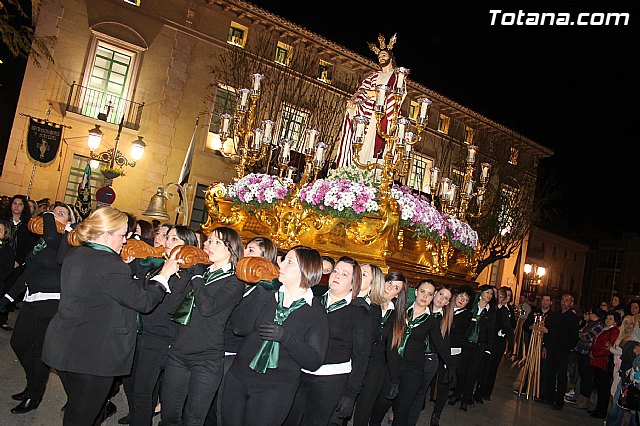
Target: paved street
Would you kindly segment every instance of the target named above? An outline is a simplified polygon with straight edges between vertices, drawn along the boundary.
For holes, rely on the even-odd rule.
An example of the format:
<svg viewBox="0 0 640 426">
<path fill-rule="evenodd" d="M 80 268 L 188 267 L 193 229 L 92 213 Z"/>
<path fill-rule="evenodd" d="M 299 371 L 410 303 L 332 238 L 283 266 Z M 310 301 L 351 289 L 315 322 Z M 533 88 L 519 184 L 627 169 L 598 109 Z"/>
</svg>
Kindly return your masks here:
<svg viewBox="0 0 640 426">
<path fill-rule="evenodd" d="M 563 425 L 601 426 L 604 421 L 591 419 L 585 411 L 572 408 L 568 403 L 562 411 L 553 411 L 550 407 L 513 395 L 512 384 L 517 371 L 510 369 L 510 362 L 504 362 L 501 368 L 495 389 L 491 401 L 463 412 L 456 407 L 446 406 L 440 421 L 443 426 L 466 425 L 470 426 L 527 425 L 542 425 L 546 426 Z M 23 371 L 9 345 L 10 333 L 0 330 L 0 385 L 1 393 L 0 398 L 1 426 L 45 426 L 63 424 L 60 409 L 65 403 L 65 394 L 59 379 L 55 374 L 51 375 L 45 397 L 39 408 L 33 412 L 21 415 L 10 414 L 10 409 L 17 403 L 9 396 L 22 390 L 25 384 Z M 104 424 L 106 425 L 117 425 L 117 420 L 128 412 L 122 390 L 114 399 L 119 411 Z M 419 426 L 428 426 L 432 407 L 430 402 L 420 418 Z M 9 320 L 10 326 L 14 322 L 16 313 L 12 313 Z M 157 416 L 154 421 L 156 425 L 158 420 Z"/>
</svg>

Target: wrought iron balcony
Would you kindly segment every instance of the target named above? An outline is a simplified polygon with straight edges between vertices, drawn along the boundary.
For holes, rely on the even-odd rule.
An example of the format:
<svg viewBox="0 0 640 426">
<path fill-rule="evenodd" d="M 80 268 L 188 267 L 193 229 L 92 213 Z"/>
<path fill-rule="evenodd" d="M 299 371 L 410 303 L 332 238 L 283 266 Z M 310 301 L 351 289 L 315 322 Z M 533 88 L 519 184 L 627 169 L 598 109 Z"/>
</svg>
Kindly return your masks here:
<svg viewBox="0 0 640 426">
<path fill-rule="evenodd" d="M 79 85 L 74 81 L 70 89 L 66 107 L 66 110 L 71 112 L 105 121 L 118 125 L 124 116 L 123 126 L 130 129 L 138 130 L 140 126 L 140 122 L 144 106 L 144 103 L 140 103 L 129 100 L 98 90 Z"/>
</svg>

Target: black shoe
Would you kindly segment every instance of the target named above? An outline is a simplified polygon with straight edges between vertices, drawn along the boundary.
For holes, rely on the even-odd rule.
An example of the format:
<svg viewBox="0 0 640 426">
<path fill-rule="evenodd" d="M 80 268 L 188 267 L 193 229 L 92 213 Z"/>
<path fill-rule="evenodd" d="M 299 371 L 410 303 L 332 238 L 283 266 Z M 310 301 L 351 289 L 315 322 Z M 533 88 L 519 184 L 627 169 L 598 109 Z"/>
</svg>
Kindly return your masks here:
<svg viewBox="0 0 640 426">
<path fill-rule="evenodd" d="M 562 410 L 563 406 L 563 404 L 560 404 L 556 402 L 553 402 L 552 406 L 550 407 L 554 410 Z"/>
<path fill-rule="evenodd" d="M 460 410 L 465 411 L 467 411 L 467 404 L 463 402 L 462 402 L 460 406 Z"/>
<path fill-rule="evenodd" d="M 121 418 L 116 422 L 119 424 L 124 425 L 129 424 L 131 423 L 131 419 L 129 414 L 127 414 L 127 415 Z"/>
<path fill-rule="evenodd" d="M 18 401 L 23 401 L 28 398 L 27 397 L 26 395 L 27 393 L 27 389 L 25 388 L 22 392 L 15 394 L 11 396 L 12 399 Z"/>
<path fill-rule="evenodd" d="M 606 413 L 599 413 L 595 412 L 591 414 L 590 413 L 590 417 L 598 419 L 605 419 L 607 417 Z"/>
<path fill-rule="evenodd" d="M 473 398 L 474 401 L 480 404 L 483 404 L 483 397 L 479 395 L 474 395 Z"/>
<path fill-rule="evenodd" d="M 12 327 L 7 324 L 2 324 L 1 326 L 0 324 L 0 328 L 5 331 L 12 331 L 13 329 L 13 327 Z"/>
<path fill-rule="evenodd" d="M 484 399 L 484 401 L 491 401 L 491 397 L 490 396 L 486 396 L 482 399 Z"/>
<path fill-rule="evenodd" d="M 21 414 L 29 412 L 37 409 L 42 399 L 26 399 L 21 401 L 18 405 L 10 410 L 12 414 Z"/>
<path fill-rule="evenodd" d="M 448 405 L 452 405 L 452 406 L 457 404 L 460 400 L 460 398 L 454 397 L 452 398 L 450 398 L 448 403 L 450 404 Z"/>
</svg>

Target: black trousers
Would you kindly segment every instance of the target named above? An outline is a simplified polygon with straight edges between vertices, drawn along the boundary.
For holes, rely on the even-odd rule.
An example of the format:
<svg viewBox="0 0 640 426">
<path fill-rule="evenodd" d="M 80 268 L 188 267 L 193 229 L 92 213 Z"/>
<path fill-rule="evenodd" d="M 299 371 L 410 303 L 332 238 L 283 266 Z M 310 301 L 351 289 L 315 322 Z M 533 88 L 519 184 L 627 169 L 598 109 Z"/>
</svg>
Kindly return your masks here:
<svg viewBox="0 0 640 426">
<path fill-rule="evenodd" d="M 383 386 L 385 378 L 385 371 L 387 368 L 384 358 L 380 359 L 376 359 L 372 358 L 369 363 L 363 386 L 356 403 L 353 419 L 353 426 L 368 426 L 370 416 L 376 400 Z"/>
<path fill-rule="evenodd" d="M 230 368 L 235 358 L 235 355 L 225 355 L 223 365 L 223 379 L 213 400 L 206 417 L 203 426 L 218 426 L 222 425 L 221 415 L 222 409 L 222 396 L 224 385 L 224 379 Z"/>
<path fill-rule="evenodd" d="M 50 321 L 57 311 L 59 300 L 45 300 L 34 302 L 25 302 L 18 315 L 10 343 L 20 362 L 25 372 L 27 384 L 26 388 L 27 392 L 26 397 L 32 399 L 42 399 L 45 392 L 50 370 L 41 360 L 45 335 Z"/>
<path fill-rule="evenodd" d="M 293 404 L 286 420 L 283 424 L 285 426 L 294 426 L 298 425 L 311 426 L 323 426 L 343 423 L 342 419 L 338 419 L 334 413 L 342 395 L 349 376 L 349 374 L 342 374 L 326 376 L 318 376 L 305 373 L 302 373 L 299 386 L 295 396 Z"/>
<path fill-rule="evenodd" d="M 483 360 L 486 354 L 484 345 L 475 343 L 468 343 L 463 348 L 460 361 L 460 364 L 458 368 L 457 383 L 454 395 L 457 399 L 461 399 L 465 403 L 471 403 L 476 383 L 481 375 L 483 367 Z"/>
<path fill-rule="evenodd" d="M 169 351 L 163 381 L 163 390 L 161 394 L 162 412 L 162 421 L 164 426 L 202 426 L 215 394 L 222 380 L 223 359 L 190 361 L 183 359 Z"/>
<path fill-rule="evenodd" d="M 57 371 L 67 395 L 67 403 L 64 413 L 63 426 L 90 426 L 99 424 L 98 417 L 101 413 L 112 388 L 114 378 L 78 373 Z"/>
<path fill-rule="evenodd" d="M 455 383 L 459 361 L 462 355 L 455 355 L 450 357 L 451 361 L 451 364 L 447 366 L 450 382 L 443 384 L 441 379 L 438 383 L 439 388 L 432 415 L 435 413 L 439 416 L 442 412 L 447 403 L 449 391 Z M 442 360 L 440 360 L 438 372 L 438 377 L 440 378 L 444 377 L 445 372 Z"/>
<path fill-rule="evenodd" d="M 607 415 L 609 403 L 611 397 L 610 392 L 612 377 L 612 372 L 595 367 L 593 367 L 594 373 L 594 382 L 597 393 L 597 401 L 595 410 L 598 415 Z"/>
<path fill-rule="evenodd" d="M 391 378 L 388 369 L 385 369 L 384 377 L 384 381 L 372 408 L 369 420 L 369 426 L 381 426 L 382 421 L 387 412 L 394 402 L 386 398 L 391 386 Z"/>
<path fill-rule="evenodd" d="M 593 390 L 594 366 L 593 368 L 590 364 L 590 359 L 588 353 L 586 354 L 577 354 L 578 373 L 580 378 L 580 394 L 586 398 L 590 398 Z"/>
<path fill-rule="evenodd" d="M 157 402 L 157 394 L 156 392 L 161 374 L 166 365 L 168 347 L 168 343 L 163 347 L 160 345 L 147 345 L 148 341 L 153 338 L 143 336 L 139 340 L 136 350 L 136 356 L 133 369 L 133 409 L 130 403 L 129 411 L 133 416 L 133 420 L 131 424 L 134 426 L 147 426 L 151 425 L 155 406 Z"/>
<path fill-rule="evenodd" d="M 554 402 L 560 406 L 564 406 L 564 396 L 567 390 L 567 370 L 568 366 L 569 350 L 555 350 L 547 348 L 547 373 L 546 371 L 547 378 L 545 382 L 547 388 L 544 394 L 545 398 L 552 402 Z"/>
<path fill-rule="evenodd" d="M 484 373 L 483 377 L 481 379 L 480 392 L 480 396 L 487 398 L 491 396 L 495 383 L 498 370 L 501 362 L 504 357 L 504 352 L 506 348 L 506 337 L 497 337 L 493 351 L 490 356 L 488 366 Z"/>
<path fill-rule="evenodd" d="M 278 426 L 282 425 L 290 411 L 298 385 L 298 380 L 272 381 L 256 375 L 255 380 L 240 380 L 230 369 L 225 377 L 224 390 L 222 397 L 222 421 L 225 426 Z"/>
<path fill-rule="evenodd" d="M 438 371 L 440 362 L 437 353 L 426 354 L 426 357 L 424 367 L 424 373 L 422 382 L 409 409 L 409 412 L 407 418 L 407 425 L 414 426 L 417 424 L 420 414 L 425 403 L 426 398 L 430 385 L 435 385 L 434 379 Z"/>
</svg>

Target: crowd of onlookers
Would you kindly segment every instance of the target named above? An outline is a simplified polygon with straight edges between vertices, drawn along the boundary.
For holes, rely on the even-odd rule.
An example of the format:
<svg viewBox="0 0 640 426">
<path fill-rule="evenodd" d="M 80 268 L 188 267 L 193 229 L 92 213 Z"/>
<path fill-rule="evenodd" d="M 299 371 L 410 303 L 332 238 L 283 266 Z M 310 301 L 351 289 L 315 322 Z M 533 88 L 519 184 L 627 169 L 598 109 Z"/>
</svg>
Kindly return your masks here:
<svg viewBox="0 0 640 426">
<path fill-rule="evenodd" d="M 428 278 L 413 284 L 399 271 L 382 272 L 378 266 L 345 257 L 335 260 L 305 246 L 282 252 L 268 237 L 256 237 L 244 243 L 234 229 L 218 226 L 208 235 L 188 227 L 143 220 L 111 208 L 98 209 L 79 225 L 72 206 L 47 199 L 36 201 L 18 195 L 2 198 L 0 229 L 0 328 L 13 332 L 11 344 L 27 376 L 27 388 L 11 397 L 20 403 L 11 412 L 18 415 L 39 408 L 51 367 L 57 370 L 69 399 L 64 424 L 84 424 L 98 414 L 97 423 L 116 412 L 110 399 L 123 385 L 130 411 L 119 423 L 149 425 L 155 412 L 161 412 L 164 424 L 252 424 L 250 414 L 260 413 L 260 424 L 345 424 L 352 416 L 354 425 L 379 425 L 388 416 L 395 425 L 415 425 L 428 400 L 435 401 L 429 424 L 436 426 L 447 404 L 465 411 L 490 401 L 500 363 L 513 352 L 518 316 L 522 322 L 522 340 L 527 346 L 535 326 L 542 331 L 539 401 L 559 411 L 567 403 L 613 425 L 622 424 L 626 411 L 616 403 L 640 364 L 640 299 L 624 305 L 619 297 L 576 313 L 572 294 L 563 294 L 555 306 L 551 295 L 533 296 L 517 306 L 510 288 L 485 285 L 476 288 L 441 285 Z M 242 257 L 261 257 L 280 267 L 278 279 L 253 283 L 239 281 L 234 270 Z M 137 239 L 164 249 L 164 258 L 122 259 L 117 255 L 127 239 Z M 204 250 L 212 265 L 195 265 L 183 270 L 171 250 L 185 244 Z M 59 225 L 75 230 L 83 246 L 71 250 Z M 30 217 L 43 216 L 44 234 L 35 236 L 26 227 Z M 8 311 L 21 309 L 13 329 L 7 322 Z M 82 335 L 83 347 L 73 343 Z"/>
<path fill-rule="evenodd" d="M 526 318 L 523 329 L 526 343 L 530 337 L 534 319 L 536 314 L 544 318 L 543 354 L 540 367 L 541 383 L 541 392 L 539 402 L 548 404 L 557 409 L 562 408 L 564 402 L 577 409 L 586 410 L 591 417 L 606 420 L 606 425 L 622 425 L 626 416 L 629 425 L 637 425 L 636 413 L 619 406 L 619 399 L 626 386 L 635 386 L 635 372 L 640 369 L 640 300 L 634 299 L 625 305 L 620 296 L 614 295 L 610 302 L 603 301 L 591 307 L 584 307 L 575 312 L 568 310 L 563 321 L 567 329 L 576 330 L 566 334 L 565 356 L 560 357 L 561 368 L 564 372 L 562 380 L 567 383 L 567 391 L 560 400 L 560 394 L 551 395 L 549 390 L 557 383 L 557 377 L 553 371 L 557 369 L 558 359 L 551 360 L 545 356 L 545 349 L 557 343 L 547 335 L 548 329 L 559 323 L 547 317 L 553 311 L 553 299 L 545 294 L 538 301 L 540 305 L 532 308 L 535 297 L 519 306 L 521 314 Z M 560 310 L 564 308 L 562 299 Z M 577 320 L 577 327 L 572 326 Z"/>
</svg>

